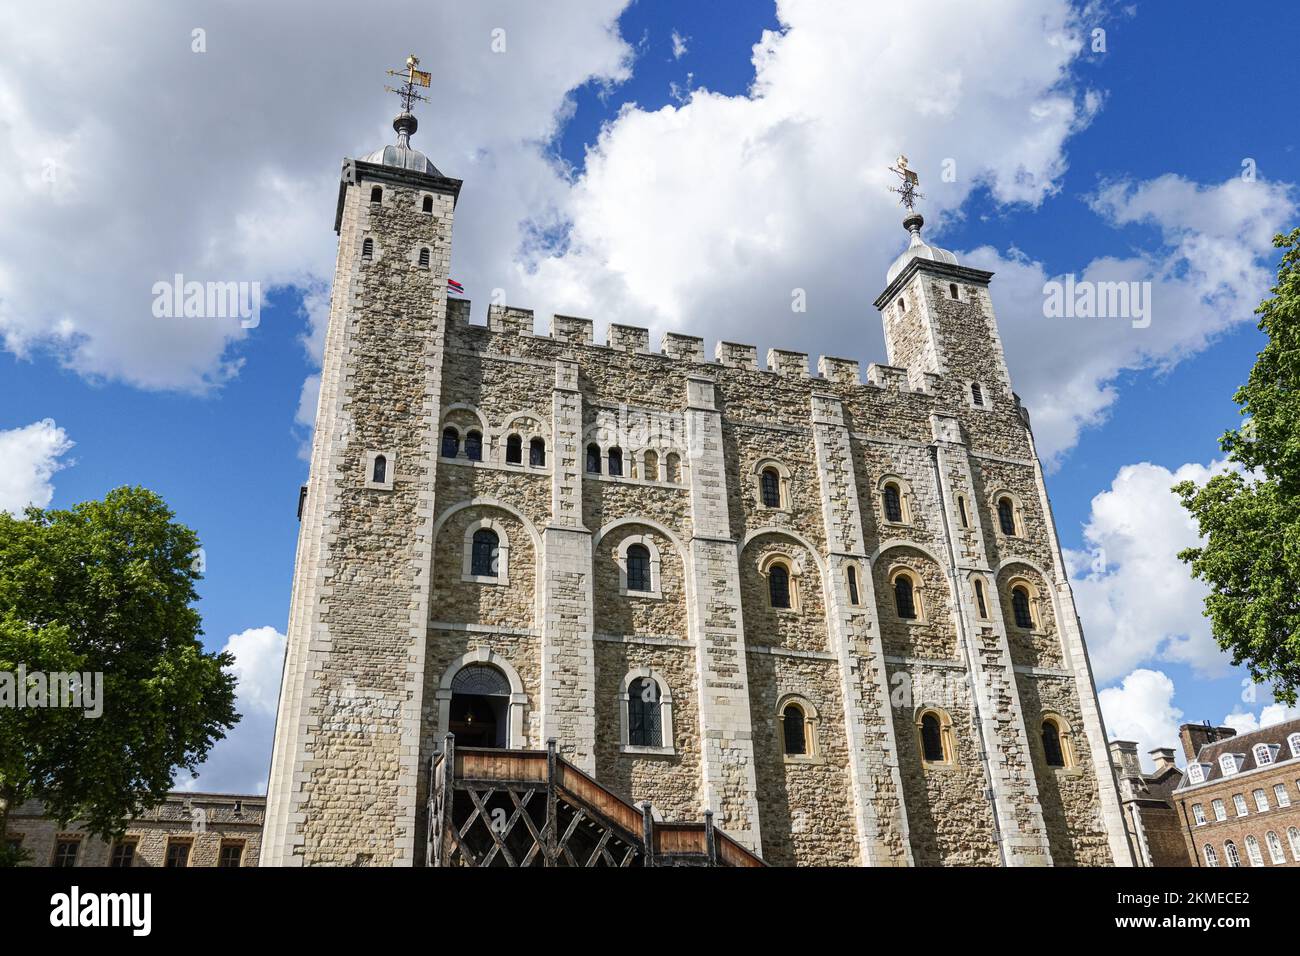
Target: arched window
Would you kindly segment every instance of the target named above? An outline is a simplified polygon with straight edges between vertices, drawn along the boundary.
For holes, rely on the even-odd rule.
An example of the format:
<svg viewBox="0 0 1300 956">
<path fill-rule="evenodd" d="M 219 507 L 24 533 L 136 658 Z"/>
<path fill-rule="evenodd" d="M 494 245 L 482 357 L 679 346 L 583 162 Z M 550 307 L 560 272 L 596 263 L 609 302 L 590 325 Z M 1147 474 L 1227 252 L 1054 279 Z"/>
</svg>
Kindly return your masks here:
<svg viewBox="0 0 1300 956">
<path fill-rule="evenodd" d="M 643 479 L 650 481 L 659 481 L 659 467 L 658 456 L 655 451 L 651 450 L 645 453 L 644 460 Z"/>
<path fill-rule="evenodd" d="M 372 472 L 372 481 L 381 484 L 387 482 L 387 458 L 383 455 L 376 455 L 373 461 Z"/>
<path fill-rule="evenodd" d="M 955 300 L 960 298 L 959 293 L 958 286 L 954 283 L 950 283 L 949 286 L 950 297 Z"/>
<path fill-rule="evenodd" d="M 914 583 L 910 575 L 903 573 L 896 575 L 894 581 L 894 591 L 897 616 L 908 620 L 914 620 L 918 617 L 917 613 L 914 588 Z"/>
<path fill-rule="evenodd" d="M 972 403 L 977 406 L 983 406 L 984 404 L 982 389 L 979 383 L 973 382 L 971 385 L 971 389 Z"/>
<path fill-rule="evenodd" d="M 1289 747 L 1292 757 L 1300 758 L 1300 733 L 1293 733 L 1287 737 Z"/>
<path fill-rule="evenodd" d="M 373 258 L 374 243 L 372 238 L 367 238 L 363 240 L 362 253 L 362 261 L 371 261 Z"/>
<path fill-rule="evenodd" d="M 1280 838 L 1277 833 L 1273 831 L 1269 831 L 1266 835 L 1266 841 L 1268 846 L 1271 862 L 1274 864 L 1284 864 L 1286 861 L 1285 852 Z"/>
<path fill-rule="evenodd" d="M 465 437 L 465 450 L 466 456 L 469 460 L 478 461 L 482 461 L 482 435 L 477 431 L 469 431 Z"/>
<path fill-rule="evenodd" d="M 520 436 L 516 434 L 512 434 L 507 437 L 506 458 L 506 462 L 510 464 L 522 464 L 522 440 Z"/>
<path fill-rule="evenodd" d="M 1224 843 L 1225 854 L 1229 867 L 1235 868 L 1241 866 L 1241 861 L 1239 853 L 1234 842 L 1230 840 Z"/>
<path fill-rule="evenodd" d="M 648 547 L 637 543 L 628 548 L 626 554 L 627 591 L 648 592 L 652 590 L 651 569 L 651 557 Z"/>
<path fill-rule="evenodd" d="M 419 268 L 426 269 L 430 268 L 430 250 L 426 247 L 422 247 L 419 254 L 418 264 Z"/>
<path fill-rule="evenodd" d="M 1004 535 L 1013 536 L 1017 533 L 1013 501 L 1008 497 L 1001 497 L 997 503 L 997 509 L 1000 527 Z"/>
<path fill-rule="evenodd" d="M 1041 736 L 1045 760 L 1048 766 L 1065 768 L 1066 762 L 1063 751 L 1059 727 L 1055 720 L 1049 718 L 1042 721 Z"/>
<path fill-rule="evenodd" d="M 1252 834 L 1245 837 L 1245 843 L 1248 857 L 1252 866 L 1259 867 L 1264 865 L 1264 861 L 1262 855 L 1258 839 Z"/>
<path fill-rule="evenodd" d="M 927 763 L 949 763 L 949 753 L 944 741 L 945 731 L 944 722 L 938 713 L 932 710 L 922 713 L 919 723 L 919 730 L 923 761 Z"/>
<path fill-rule="evenodd" d="M 1257 766 L 1262 766 L 1273 763 L 1273 751 L 1269 744 L 1257 744 L 1253 749 L 1255 760 Z"/>
<path fill-rule="evenodd" d="M 541 467 L 545 465 L 545 442 L 543 438 L 539 437 L 535 437 L 531 439 L 529 447 L 529 465 Z"/>
<path fill-rule="evenodd" d="M 675 453 L 669 453 L 666 459 L 666 478 L 669 483 L 680 483 L 681 477 L 680 457 Z"/>
<path fill-rule="evenodd" d="M 471 574 L 484 577 L 496 577 L 498 573 L 499 539 L 495 531 L 489 528 L 480 528 L 474 532 L 472 543 Z"/>
<path fill-rule="evenodd" d="M 965 497 L 960 495 L 957 498 L 957 502 L 961 526 L 964 528 L 969 528 L 969 521 Z"/>
<path fill-rule="evenodd" d="M 1022 585 L 1017 585 L 1012 588 L 1011 596 L 1014 619 L 1016 626 L 1025 629 L 1032 629 L 1034 624 L 1031 608 L 1030 596 L 1027 588 Z"/>
<path fill-rule="evenodd" d="M 586 451 L 586 473 L 601 474 L 601 454 L 599 446 L 593 443 L 588 445 Z"/>
<path fill-rule="evenodd" d="M 623 468 L 622 453 L 620 448 L 615 447 L 608 450 L 608 474 L 612 476 L 622 476 L 623 472 Z"/>
<path fill-rule="evenodd" d="M 370 203 L 382 203 L 382 188 L 378 186 L 374 186 L 371 191 L 370 198 Z"/>
<path fill-rule="evenodd" d="M 801 706 L 795 703 L 789 703 L 784 708 L 781 715 L 783 745 L 785 754 L 791 756 L 804 756 L 808 754 L 808 739 L 805 714 Z"/>
<path fill-rule="evenodd" d="M 423 213 L 433 213 L 433 200 L 431 196 L 426 196 L 423 198 L 422 209 Z"/>
<path fill-rule="evenodd" d="M 886 520 L 900 524 L 903 520 L 903 514 L 901 497 L 899 488 L 897 484 L 890 482 L 883 487 L 883 503 Z"/>
<path fill-rule="evenodd" d="M 660 690 L 656 681 L 651 678 L 637 678 L 628 686 L 628 742 L 629 746 L 648 747 L 663 747 L 662 704 Z"/>
<path fill-rule="evenodd" d="M 900 297 L 897 301 L 897 305 L 900 312 L 905 311 L 906 309 L 906 303 L 904 298 Z"/>
<path fill-rule="evenodd" d="M 984 592 L 983 581 L 977 578 L 974 582 L 973 587 L 977 605 L 977 611 L 980 618 L 984 619 L 988 617 L 986 600 Z"/>
<path fill-rule="evenodd" d="M 860 600 L 856 566 L 850 563 L 847 568 L 847 581 L 850 603 L 855 606 L 860 605 Z"/>
<path fill-rule="evenodd" d="M 1293 861 L 1300 862 L 1300 828 L 1293 826 L 1288 828 L 1287 833 Z"/>
<path fill-rule="evenodd" d="M 1203 849 L 1205 861 L 1207 866 L 1213 868 L 1218 867 L 1219 863 L 1217 854 L 1211 844 L 1205 844 Z"/>
<path fill-rule="evenodd" d="M 445 427 L 442 433 L 441 453 L 443 457 L 450 458 L 455 458 L 459 452 L 459 435 L 457 431 L 454 427 Z"/>
<path fill-rule="evenodd" d="M 774 508 L 779 508 L 781 504 L 780 481 L 780 476 L 775 468 L 765 468 L 761 474 L 761 486 L 762 502 L 765 507 Z"/>
<path fill-rule="evenodd" d="M 791 608 L 791 600 L 789 574 L 789 569 L 784 563 L 778 562 L 772 564 L 768 569 L 769 600 L 771 608 L 786 609 Z"/>
</svg>

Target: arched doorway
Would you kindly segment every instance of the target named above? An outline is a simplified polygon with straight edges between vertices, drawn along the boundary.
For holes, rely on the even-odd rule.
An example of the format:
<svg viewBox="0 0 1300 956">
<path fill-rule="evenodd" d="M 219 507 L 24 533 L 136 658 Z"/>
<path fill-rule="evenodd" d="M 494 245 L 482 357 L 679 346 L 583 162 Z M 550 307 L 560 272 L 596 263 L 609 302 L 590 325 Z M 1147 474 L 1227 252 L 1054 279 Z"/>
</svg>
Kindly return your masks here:
<svg viewBox="0 0 1300 956">
<path fill-rule="evenodd" d="M 507 747 L 509 726 L 508 717 L 511 690 L 507 677 L 496 667 L 483 663 L 471 663 L 459 670 L 452 679 L 448 728 L 455 736 L 457 746 L 496 748 Z"/>
</svg>

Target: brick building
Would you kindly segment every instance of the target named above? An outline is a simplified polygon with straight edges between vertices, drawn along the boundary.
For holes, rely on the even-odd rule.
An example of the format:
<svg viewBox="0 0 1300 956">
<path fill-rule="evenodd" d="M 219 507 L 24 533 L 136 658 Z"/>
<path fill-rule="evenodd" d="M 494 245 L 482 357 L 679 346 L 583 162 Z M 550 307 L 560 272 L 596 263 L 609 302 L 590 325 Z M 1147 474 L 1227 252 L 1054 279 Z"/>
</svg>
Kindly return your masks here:
<svg viewBox="0 0 1300 956">
<path fill-rule="evenodd" d="M 720 342 L 709 358 L 701 338 L 670 331 L 653 351 L 647 329 L 612 324 L 599 344 L 591 320 L 558 315 L 540 332 L 530 310 L 491 304 L 485 327 L 470 323 L 468 301 L 447 298 L 453 215 L 461 186 L 410 145 L 416 118 L 405 112 L 395 121 L 398 143 L 344 164 L 337 209 L 338 251 L 308 484 L 305 489 L 262 854 L 263 865 L 411 865 L 425 862 L 429 769 L 447 731 L 458 746 L 543 751 L 552 737 L 564 758 L 627 800 L 648 801 L 668 821 L 714 813 L 719 828 L 772 863 L 792 865 L 1105 865 L 1132 862 L 1088 660 L 1029 422 L 1009 379 L 988 287 L 993 276 L 924 241 L 919 214 L 905 220 L 911 242 L 869 289 L 885 326 L 888 366 L 822 356 L 810 376 L 806 354 L 773 348 L 760 369 L 755 346 Z"/>
<path fill-rule="evenodd" d="M 74 824 L 65 828 L 46 815 L 43 805 L 35 800 L 24 803 L 9 814 L 6 838 L 29 854 L 26 866 L 245 867 L 258 865 L 266 800 L 259 796 L 173 792 L 164 803 L 129 821 L 124 836 L 110 843 L 88 834 Z"/>
<path fill-rule="evenodd" d="M 1143 771 L 1138 756 L 1136 742 L 1115 740 L 1110 743 L 1112 759 L 1117 775 L 1126 828 L 1137 866 L 1174 867 L 1192 865 L 1180 815 L 1173 802 L 1172 793 L 1183 781 L 1183 772 L 1176 766 L 1173 748 L 1157 748 L 1150 751 L 1155 770 L 1149 774 Z"/>
<path fill-rule="evenodd" d="M 1300 720 L 1294 720 L 1238 736 L 1232 728 L 1190 724 L 1180 727 L 1180 737 L 1187 760 L 1187 774 L 1172 795 L 1192 857 L 1199 866 L 1300 866 Z"/>
</svg>

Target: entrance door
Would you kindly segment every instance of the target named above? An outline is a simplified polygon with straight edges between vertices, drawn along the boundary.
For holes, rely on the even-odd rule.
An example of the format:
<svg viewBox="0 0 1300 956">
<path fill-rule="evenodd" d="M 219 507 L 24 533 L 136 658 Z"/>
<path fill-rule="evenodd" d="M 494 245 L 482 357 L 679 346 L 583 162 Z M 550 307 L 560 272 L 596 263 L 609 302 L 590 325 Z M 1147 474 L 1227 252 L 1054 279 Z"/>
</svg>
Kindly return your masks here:
<svg viewBox="0 0 1300 956">
<path fill-rule="evenodd" d="M 455 735 L 457 746 L 497 748 L 504 748 L 508 746 L 510 684 L 501 671 L 491 665 L 476 663 L 463 668 L 453 677 L 448 730 Z"/>
</svg>

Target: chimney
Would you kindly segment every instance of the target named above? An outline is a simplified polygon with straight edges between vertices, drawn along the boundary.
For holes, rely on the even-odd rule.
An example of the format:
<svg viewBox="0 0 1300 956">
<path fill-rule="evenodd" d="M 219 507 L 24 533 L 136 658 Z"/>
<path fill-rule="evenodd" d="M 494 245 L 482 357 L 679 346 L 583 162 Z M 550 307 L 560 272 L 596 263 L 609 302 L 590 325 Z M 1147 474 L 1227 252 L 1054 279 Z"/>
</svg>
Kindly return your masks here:
<svg viewBox="0 0 1300 956">
<path fill-rule="evenodd" d="M 1169 770 L 1176 768 L 1174 748 L 1171 747 L 1167 748 L 1155 748 L 1149 751 L 1149 755 L 1155 766 L 1155 774 L 1159 775 Z"/>
<path fill-rule="evenodd" d="M 1137 752 L 1137 743 L 1132 741 L 1114 740 L 1109 743 L 1111 758 L 1119 777 L 1124 778 L 1141 777 L 1141 770 Z"/>
<path fill-rule="evenodd" d="M 1235 736 L 1237 732 L 1231 727 L 1213 727 L 1208 720 L 1200 724 L 1185 724 L 1180 727 L 1179 736 L 1188 762 L 1194 762 L 1201 748 L 1208 744 Z"/>
</svg>

